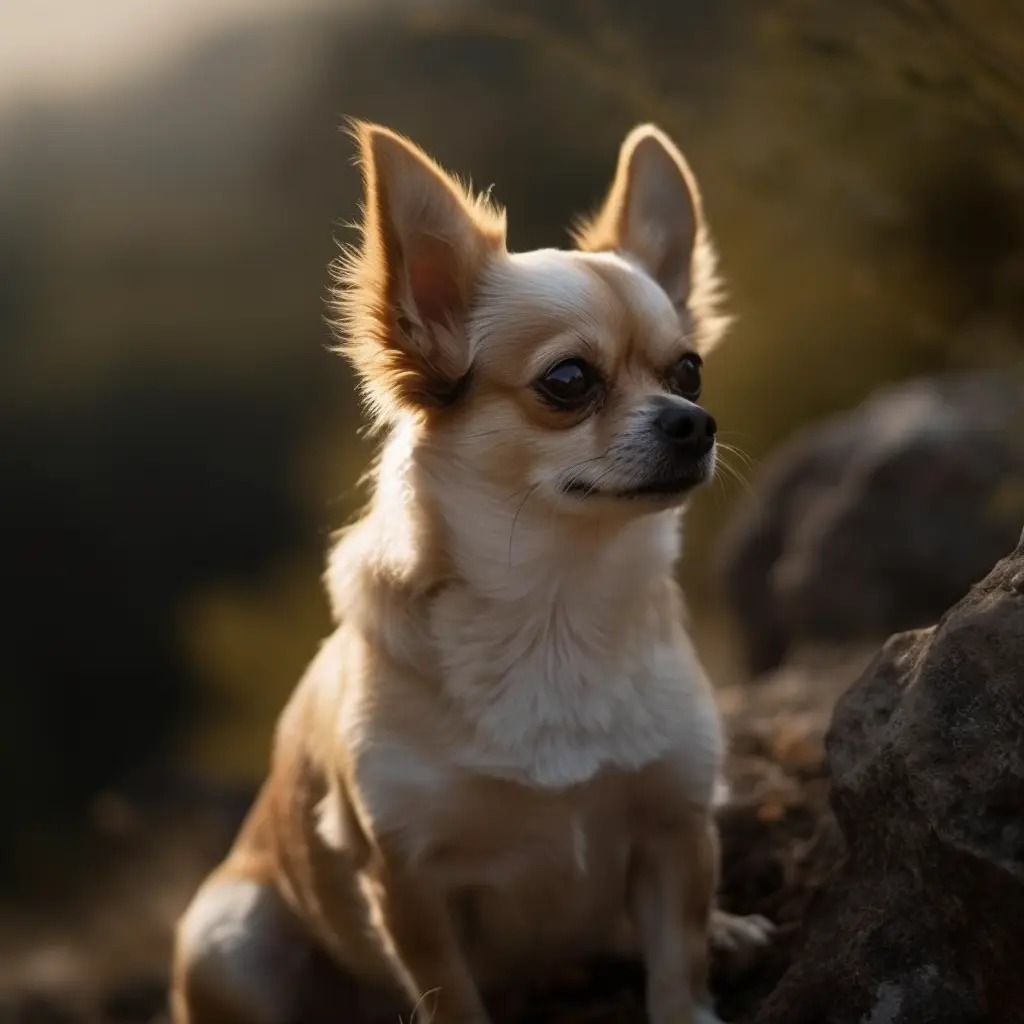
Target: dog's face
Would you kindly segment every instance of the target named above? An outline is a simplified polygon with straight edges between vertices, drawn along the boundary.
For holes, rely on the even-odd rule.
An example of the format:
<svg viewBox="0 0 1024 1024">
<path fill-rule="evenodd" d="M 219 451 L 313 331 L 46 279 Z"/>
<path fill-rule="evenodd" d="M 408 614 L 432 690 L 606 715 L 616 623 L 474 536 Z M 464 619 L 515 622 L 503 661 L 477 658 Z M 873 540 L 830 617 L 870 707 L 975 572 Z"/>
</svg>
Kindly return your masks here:
<svg viewBox="0 0 1024 1024">
<path fill-rule="evenodd" d="M 409 143 L 381 128 L 359 127 L 367 195 L 363 249 L 346 263 L 340 296 L 349 353 L 382 420 L 412 414 L 421 420 L 421 441 L 451 472 L 492 484 L 513 499 L 531 497 L 573 512 L 649 511 L 675 504 L 714 473 L 716 422 L 700 405 L 702 358 L 724 323 L 715 313 L 714 260 L 693 175 L 671 141 L 654 127 L 637 128 L 625 141 L 610 194 L 598 215 L 576 233 L 577 249 L 510 254 L 505 249 L 504 214 L 472 198 Z"/>
</svg>

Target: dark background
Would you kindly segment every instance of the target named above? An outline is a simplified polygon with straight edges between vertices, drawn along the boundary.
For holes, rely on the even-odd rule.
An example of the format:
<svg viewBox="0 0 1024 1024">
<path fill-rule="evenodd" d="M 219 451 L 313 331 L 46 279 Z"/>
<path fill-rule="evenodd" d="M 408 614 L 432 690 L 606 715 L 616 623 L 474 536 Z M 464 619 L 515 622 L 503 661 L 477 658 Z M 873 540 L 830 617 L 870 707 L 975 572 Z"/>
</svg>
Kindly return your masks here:
<svg viewBox="0 0 1024 1024">
<path fill-rule="evenodd" d="M 112 792 L 155 800 L 173 784 L 246 789 L 262 773 L 272 721 L 328 623 L 318 578 L 329 534 L 359 507 L 356 480 L 368 457 L 349 371 L 332 353 L 323 314 L 329 262 L 357 214 L 358 179 L 341 125 L 346 114 L 384 121 L 508 205 L 512 248 L 567 244 L 566 226 L 603 195 L 623 134 L 638 121 L 657 120 L 684 148 L 701 182 L 738 324 L 709 364 L 707 399 L 729 441 L 754 464 L 799 425 L 861 400 L 876 384 L 930 371 L 1018 362 L 1024 306 L 1024 15 L 1021 3 L 741 0 L 304 3 L 205 5 L 152 4 L 153 24 L 132 25 L 127 4 L 94 2 L 76 37 L 71 0 L 51 0 L 33 14 L 27 1 L 0 12 L 0 43 L 27 71 L 0 77 L 0 855 L 2 883 L 23 893 L 45 863 L 68 880 L 79 876 L 82 827 L 111 811 Z M 685 574 L 701 647 L 716 673 L 735 673 L 714 575 L 714 539 L 743 483 L 727 477 L 700 496 L 688 534 Z M 64 40 L 33 55 L 26 40 Z M 751 464 L 734 456 L 735 476 L 750 477 Z"/>
</svg>

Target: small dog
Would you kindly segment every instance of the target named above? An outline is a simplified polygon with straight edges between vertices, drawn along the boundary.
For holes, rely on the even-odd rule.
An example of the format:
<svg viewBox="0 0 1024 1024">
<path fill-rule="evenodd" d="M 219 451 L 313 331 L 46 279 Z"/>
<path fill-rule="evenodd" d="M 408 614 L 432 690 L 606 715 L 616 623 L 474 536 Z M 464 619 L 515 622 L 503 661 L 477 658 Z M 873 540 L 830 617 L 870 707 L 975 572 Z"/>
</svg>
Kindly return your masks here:
<svg viewBox="0 0 1024 1024">
<path fill-rule="evenodd" d="M 231 853 L 202 887 L 178 926 L 172 998 L 177 1024 L 354 1019 L 357 1006 L 420 1013 L 439 1024 L 487 1024 L 484 995 L 522 987 L 551 969 L 627 945 L 644 960 L 651 1024 L 715 1021 L 707 985 L 709 944 L 752 946 L 765 943 L 770 924 L 714 911 L 718 854 L 712 811 L 724 746 L 713 697 L 684 629 L 682 599 L 672 573 L 680 551 L 679 512 L 693 489 L 714 475 L 716 423 L 700 405 L 702 358 L 721 334 L 714 257 L 694 176 L 674 144 L 654 126 L 637 127 L 625 140 L 607 201 L 575 234 L 576 250 L 506 251 L 504 214 L 487 199 L 473 197 L 410 142 L 382 127 L 358 124 L 366 200 L 360 248 L 340 262 L 339 321 L 377 426 L 387 430 L 370 508 L 333 549 L 326 577 L 336 624 L 279 720 L 270 774 Z"/>
</svg>

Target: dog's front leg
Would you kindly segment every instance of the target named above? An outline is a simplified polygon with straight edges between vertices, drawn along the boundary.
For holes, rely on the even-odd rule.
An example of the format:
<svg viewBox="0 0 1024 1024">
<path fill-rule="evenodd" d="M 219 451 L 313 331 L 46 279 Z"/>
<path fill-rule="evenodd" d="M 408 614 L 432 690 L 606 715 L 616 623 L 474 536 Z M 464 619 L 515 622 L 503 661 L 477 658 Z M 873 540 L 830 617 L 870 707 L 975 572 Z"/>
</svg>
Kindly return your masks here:
<svg viewBox="0 0 1024 1024">
<path fill-rule="evenodd" d="M 367 886 L 375 926 L 398 978 L 415 1009 L 414 1021 L 433 1024 L 489 1024 L 489 1019 L 460 945 L 443 893 L 430 881 L 403 867 L 385 866 L 373 871 Z"/>
<path fill-rule="evenodd" d="M 712 1010 L 708 986 L 709 948 L 708 929 L 717 877 L 716 848 L 713 826 L 700 814 L 682 833 L 649 837 L 641 841 L 636 850 L 630 881 L 630 910 L 645 965 L 647 1013 L 650 1024 L 713 1024 L 718 1020 Z"/>
</svg>

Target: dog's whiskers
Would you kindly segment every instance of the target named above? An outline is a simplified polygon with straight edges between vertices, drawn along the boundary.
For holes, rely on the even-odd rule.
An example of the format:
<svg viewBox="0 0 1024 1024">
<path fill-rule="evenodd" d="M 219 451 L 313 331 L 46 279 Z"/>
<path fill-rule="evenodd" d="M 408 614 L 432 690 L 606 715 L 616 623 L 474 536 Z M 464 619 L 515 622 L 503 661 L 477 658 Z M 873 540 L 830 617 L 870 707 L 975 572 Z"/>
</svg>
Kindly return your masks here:
<svg viewBox="0 0 1024 1024">
<path fill-rule="evenodd" d="M 407 1024 L 416 1024 L 420 1021 L 420 1010 L 424 1007 L 427 1000 L 439 993 L 440 988 L 435 988 L 427 990 L 423 993 L 414 1005 Z M 402 1017 L 399 1015 L 399 1024 L 406 1024 Z M 431 1013 L 429 1020 L 434 1016 Z"/>
<path fill-rule="evenodd" d="M 512 565 L 512 555 L 515 529 L 520 515 L 530 497 L 542 486 L 538 483 L 533 485 L 527 489 L 526 493 L 519 505 L 513 518 L 510 530 L 508 549 L 508 560 L 507 564 L 510 569 Z"/>
<path fill-rule="evenodd" d="M 729 454 L 740 455 L 738 451 L 728 446 L 724 446 L 718 445 L 723 452 L 717 463 L 722 471 L 723 476 L 735 481 L 755 504 L 759 504 L 758 496 L 754 489 L 742 472 L 728 462 L 725 456 Z"/>
<path fill-rule="evenodd" d="M 519 496 L 523 495 L 514 515 L 510 530 L 508 547 L 507 562 L 509 569 L 512 565 L 512 560 L 515 530 L 520 516 L 528 500 L 543 484 L 536 483 L 511 494 L 507 500 L 511 501 Z M 576 472 L 583 467 L 607 458 L 607 451 L 595 456 L 575 463 L 560 474 L 563 479 L 571 479 Z M 594 488 L 614 467 L 609 467 L 587 491 L 586 494 L 590 494 Z"/>
<path fill-rule="evenodd" d="M 747 453 L 737 446 L 723 442 L 719 439 L 718 448 L 722 451 L 734 455 L 741 460 L 748 469 L 755 469 L 757 464 L 756 460 Z"/>
<path fill-rule="evenodd" d="M 508 432 L 500 428 L 496 428 L 467 434 L 464 437 L 469 440 L 480 440 Z"/>
</svg>

